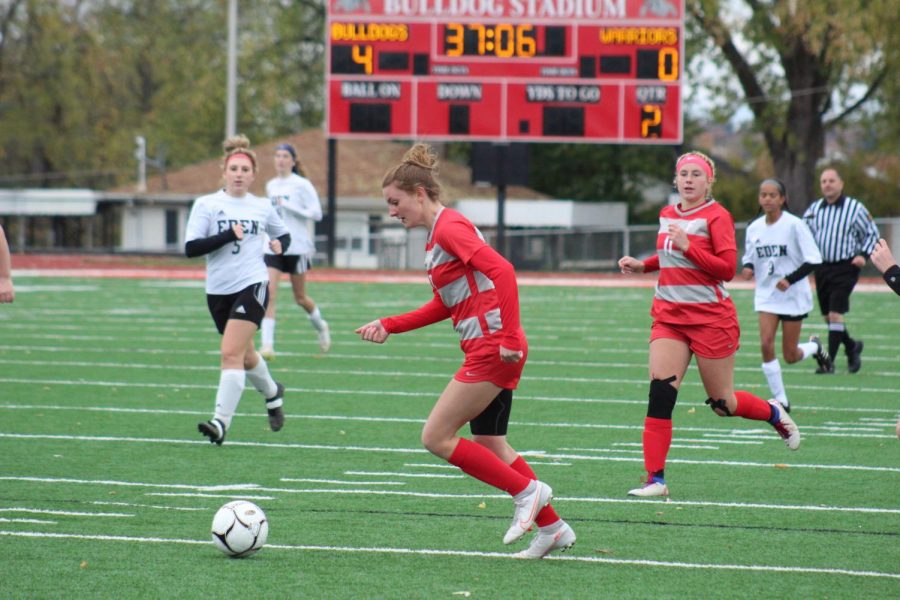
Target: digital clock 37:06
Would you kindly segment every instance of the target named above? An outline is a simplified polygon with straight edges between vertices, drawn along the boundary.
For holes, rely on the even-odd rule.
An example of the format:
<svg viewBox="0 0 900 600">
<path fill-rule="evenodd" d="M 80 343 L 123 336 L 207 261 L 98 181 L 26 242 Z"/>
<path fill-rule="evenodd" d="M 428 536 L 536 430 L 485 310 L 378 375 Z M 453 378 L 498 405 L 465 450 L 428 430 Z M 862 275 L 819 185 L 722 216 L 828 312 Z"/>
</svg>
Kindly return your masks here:
<svg viewBox="0 0 900 600">
<path fill-rule="evenodd" d="M 551 52 L 539 50 L 538 43 L 538 31 L 542 27 L 526 24 L 494 23 L 490 24 L 468 23 L 449 23 L 443 26 L 443 54 L 449 57 L 468 56 L 480 56 L 504 58 L 529 58 L 537 55 L 558 54 L 564 53 L 564 39 L 561 53 L 558 48 Z M 544 41 L 546 46 L 548 39 L 545 34 Z M 559 36 L 549 36 L 554 39 Z M 553 45 L 559 46 L 558 42 Z"/>
</svg>

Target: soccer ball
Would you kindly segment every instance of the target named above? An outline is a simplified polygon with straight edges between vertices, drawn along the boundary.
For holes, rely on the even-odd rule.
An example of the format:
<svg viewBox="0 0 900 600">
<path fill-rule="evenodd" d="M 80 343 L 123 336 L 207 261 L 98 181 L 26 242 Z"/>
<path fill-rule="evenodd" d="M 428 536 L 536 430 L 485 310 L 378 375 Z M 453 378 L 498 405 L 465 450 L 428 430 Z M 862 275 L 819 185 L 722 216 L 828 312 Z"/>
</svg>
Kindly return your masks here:
<svg viewBox="0 0 900 600">
<path fill-rule="evenodd" d="M 266 543 L 269 527 L 267 519 L 263 511 L 256 505 L 251 502 L 243 500 L 237 500 L 225 504 L 215 514 L 212 524 L 212 539 L 218 549 L 230 557 L 239 558 L 248 556 L 258 551 Z"/>
</svg>

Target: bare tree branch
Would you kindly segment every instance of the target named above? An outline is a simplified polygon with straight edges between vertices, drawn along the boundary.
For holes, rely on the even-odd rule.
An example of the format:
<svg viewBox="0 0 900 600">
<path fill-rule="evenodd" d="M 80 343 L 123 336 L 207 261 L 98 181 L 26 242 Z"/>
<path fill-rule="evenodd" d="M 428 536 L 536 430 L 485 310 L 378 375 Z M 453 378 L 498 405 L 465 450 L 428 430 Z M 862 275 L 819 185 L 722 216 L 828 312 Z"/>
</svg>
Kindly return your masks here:
<svg viewBox="0 0 900 600">
<path fill-rule="evenodd" d="M 825 122 L 825 127 L 830 127 L 839 123 L 849 115 L 855 111 L 872 97 L 884 81 L 888 73 L 888 69 L 884 67 L 878 74 L 863 96 L 859 100 L 848 107 L 837 116 Z"/>
</svg>

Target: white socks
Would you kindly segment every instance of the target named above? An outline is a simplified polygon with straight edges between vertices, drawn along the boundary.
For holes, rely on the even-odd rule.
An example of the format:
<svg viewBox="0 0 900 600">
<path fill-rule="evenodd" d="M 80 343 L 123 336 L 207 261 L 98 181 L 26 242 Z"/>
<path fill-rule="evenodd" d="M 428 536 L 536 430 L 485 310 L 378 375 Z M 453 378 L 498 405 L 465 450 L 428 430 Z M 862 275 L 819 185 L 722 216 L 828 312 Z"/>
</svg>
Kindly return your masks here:
<svg viewBox="0 0 900 600">
<path fill-rule="evenodd" d="M 271 376 L 266 362 L 261 355 L 257 353 L 258 359 L 258 364 L 252 369 L 246 371 L 246 376 L 255 389 L 261 393 L 265 399 L 271 398 L 277 393 L 277 384 Z"/>
<path fill-rule="evenodd" d="M 261 328 L 261 347 L 274 347 L 275 327 L 275 319 L 266 317 L 262 319 Z"/>
<path fill-rule="evenodd" d="M 316 330 L 320 332 L 326 327 L 326 323 L 322 317 L 318 306 L 311 312 L 307 315 L 312 325 Z"/>
<path fill-rule="evenodd" d="M 220 376 L 220 381 L 217 392 L 214 418 L 220 419 L 225 425 L 226 429 L 229 427 L 238 405 L 245 385 L 246 373 L 243 369 L 222 369 Z"/>
<path fill-rule="evenodd" d="M 803 361 L 816 353 L 817 349 L 817 344 L 813 342 L 807 342 L 798 344 L 798 348 L 803 352 Z"/>
<path fill-rule="evenodd" d="M 773 399 L 784 405 L 788 403 L 782 377 L 780 364 L 777 358 L 769 362 L 762 364 L 762 369 L 771 390 Z"/>
</svg>

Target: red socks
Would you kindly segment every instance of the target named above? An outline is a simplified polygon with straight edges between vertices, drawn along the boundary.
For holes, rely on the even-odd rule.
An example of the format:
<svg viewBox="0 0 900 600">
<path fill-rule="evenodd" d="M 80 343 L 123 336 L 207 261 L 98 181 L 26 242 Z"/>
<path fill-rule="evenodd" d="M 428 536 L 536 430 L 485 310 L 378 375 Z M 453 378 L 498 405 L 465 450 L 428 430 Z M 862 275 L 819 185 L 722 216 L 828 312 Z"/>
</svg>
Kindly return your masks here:
<svg viewBox="0 0 900 600">
<path fill-rule="evenodd" d="M 535 521 L 538 527 L 543 527 L 556 522 L 561 519 L 549 503 L 538 513 Z M 519 456 L 509 466 L 519 473 L 533 480 L 538 480 L 530 466 L 523 457 Z"/>
<path fill-rule="evenodd" d="M 448 462 L 458 467 L 467 474 L 487 484 L 504 491 L 513 496 L 523 491 L 529 484 L 531 480 L 528 476 L 522 474 L 504 462 L 489 449 L 466 438 L 460 438 L 458 443 Z"/>
<path fill-rule="evenodd" d="M 737 405 L 733 413 L 734 416 L 739 416 L 747 419 L 761 421 L 768 421 L 772 415 L 772 409 L 768 402 L 751 393 L 744 391 L 735 391 L 735 396 L 737 400 Z"/>
<path fill-rule="evenodd" d="M 648 474 L 652 475 L 664 470 L 667 455 L 672 439 L 672 420 L 649 417 L 645 417 L 643 437 L 643 444 L 645 468 Z"/>
</svg>

